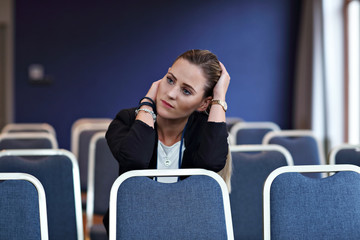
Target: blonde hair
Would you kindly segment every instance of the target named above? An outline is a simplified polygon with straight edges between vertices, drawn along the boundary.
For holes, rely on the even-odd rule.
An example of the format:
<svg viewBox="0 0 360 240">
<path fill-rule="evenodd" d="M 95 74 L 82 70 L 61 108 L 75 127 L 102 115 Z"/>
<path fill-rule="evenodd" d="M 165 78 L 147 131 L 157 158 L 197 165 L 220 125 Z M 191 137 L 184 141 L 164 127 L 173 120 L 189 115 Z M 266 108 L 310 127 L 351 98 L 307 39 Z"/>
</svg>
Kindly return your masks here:
<svg viewBox="0 0 360 240">
<path fill-rule="evenodd" d="M 226 163 L 223 169 L 217 173 L 224 179 L 224 180 L 227 186 L 229 194 L 230 192 L 231 194 L 231 184 L 232 166 L 232 158 L 231 153 L 229 148 L 227 157 L 226 162 Z"/>
</svg>

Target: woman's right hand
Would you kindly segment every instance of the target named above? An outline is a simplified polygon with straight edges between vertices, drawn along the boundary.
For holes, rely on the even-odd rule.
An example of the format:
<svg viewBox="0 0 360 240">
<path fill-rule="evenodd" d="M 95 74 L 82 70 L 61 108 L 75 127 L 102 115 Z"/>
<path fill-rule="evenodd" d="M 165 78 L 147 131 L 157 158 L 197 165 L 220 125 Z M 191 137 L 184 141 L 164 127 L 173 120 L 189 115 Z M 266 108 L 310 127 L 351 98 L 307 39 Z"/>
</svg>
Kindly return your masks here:
<svg viewBox="0 0 360 240">
<path fill-rule="evenodd" d="M 159 85 L 161 80 L 160 80 L 153 82 L 147 94 L 146 93 L 146 97 L 152 98 L 151 99 L 155 102 L 156 102 L 156 98 Z"/>
</svg>

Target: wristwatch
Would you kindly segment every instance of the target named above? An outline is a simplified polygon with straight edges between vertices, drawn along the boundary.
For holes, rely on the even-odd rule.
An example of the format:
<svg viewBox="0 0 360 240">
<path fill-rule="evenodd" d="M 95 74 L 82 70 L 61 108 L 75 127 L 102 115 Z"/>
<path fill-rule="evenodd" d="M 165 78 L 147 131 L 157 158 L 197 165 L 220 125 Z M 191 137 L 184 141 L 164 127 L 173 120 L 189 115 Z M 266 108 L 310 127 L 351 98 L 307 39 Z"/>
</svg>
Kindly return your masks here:
<svg viewBox="0 0 360 240">
<path fill-rule="evenodd" d="M 221 105 L 224 111 L 226 112 L 227 110 L 227 103 L 225 101 L 219 100 L 212 100 L 211 103 L 211 105 L 216 104 L 217 104 Z"/>
</svg>

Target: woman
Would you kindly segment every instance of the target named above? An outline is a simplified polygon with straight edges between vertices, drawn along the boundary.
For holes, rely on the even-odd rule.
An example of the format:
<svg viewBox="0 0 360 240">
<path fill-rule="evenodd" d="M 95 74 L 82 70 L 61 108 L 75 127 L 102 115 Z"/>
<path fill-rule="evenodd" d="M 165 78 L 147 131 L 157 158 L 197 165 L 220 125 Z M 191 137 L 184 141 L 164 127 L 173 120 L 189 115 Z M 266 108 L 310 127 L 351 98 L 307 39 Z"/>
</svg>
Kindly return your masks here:
<svg viewBox="0 0 360 240">
<path fill-rule="evenodd" d="M 107 142 L 114 156 L 119 161 L 119 174 L 132 170 L 149 169 L 202 168 L 218 172 L 226 168 L 225 173 L 221 174 L 225 180 L 229 182 L 231 167 L 227 164 L 228 152 L 227 132 L 225 120 L 225 113 L 227 109 L 225 99 L 230 80 L 230 76 L 214 54 L 207 50 L 189 50 L 178 57 L 163 78 L 153 83 L 145 97 L 141 99 L 138 108 L 127 109 L 120 111 L 110 125 L 106 135 Z M 156 180 L 164 182 L 175 182 L 177 178 L 157 178 Z M 108 227 L 108 216 L 104 216 L 104 226 Z"/>
</svg>

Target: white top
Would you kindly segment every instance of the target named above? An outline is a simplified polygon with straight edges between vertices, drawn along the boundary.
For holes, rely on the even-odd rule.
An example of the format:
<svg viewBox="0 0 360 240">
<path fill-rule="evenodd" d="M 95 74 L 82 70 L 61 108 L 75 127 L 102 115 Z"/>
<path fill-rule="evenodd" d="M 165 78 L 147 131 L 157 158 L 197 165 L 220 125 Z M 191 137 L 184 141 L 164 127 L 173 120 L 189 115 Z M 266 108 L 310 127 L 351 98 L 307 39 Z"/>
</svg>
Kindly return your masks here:
<svg viewBox="0 0 360 240">
<path fill-rule="evenodd" d="M 181 142 L 179 141 L 175 143 L 175 144 L 171 146 L 168 146 L 164 145 L 159 139 L 158 144 L 158 148 L 157 165 L 157 169 L 178 169 L 179 167 L 179 156 L 180 146 Z M 166 183 L 170 183 L 177 182 L 178 177 L 159 177 L 158 176 L 157 181 Z M 185 145 L 183 142 L 182 149 L 182 156 L 185 149 Z"/>
</svg>

